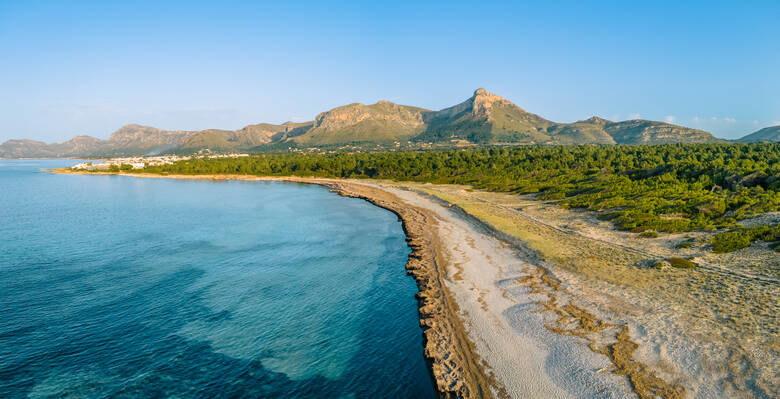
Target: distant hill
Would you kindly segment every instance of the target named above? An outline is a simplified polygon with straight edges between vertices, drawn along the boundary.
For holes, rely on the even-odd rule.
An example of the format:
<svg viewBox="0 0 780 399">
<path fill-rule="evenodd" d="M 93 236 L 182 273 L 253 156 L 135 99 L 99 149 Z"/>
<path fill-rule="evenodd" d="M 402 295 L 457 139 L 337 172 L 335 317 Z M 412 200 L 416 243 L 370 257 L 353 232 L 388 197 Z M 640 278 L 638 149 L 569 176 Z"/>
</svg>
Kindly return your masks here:
<svg viewBox="0 0 780 399">
<path fill-rule="evenodd" d="M 131 155 L 163 152 L 176 147 L 181 144 L 182 140 L 188 136 L 188 132 L 182 131 L 168 131 L 146 126 L 131 124 L 122 127 L 110 135 L 108 140 L 100 143 L 100 150 L 97 152 L 108 155 Z"/>
<path fill-rule="evenodd" d="M 780 125 L 777 126 L 767 127 L 745 136 L 741 138 L 735 141 L 746 143 L 763 142 L 780 142 Z"/>
<path fill-rule="evenodd" d="M 43 142 L 30 140 L 8 140 L 0 146 L 0 157 L 5 158 L 51 158 L 77 156 L 91 154 L 100 151 L 102 141 L 93 137 L 87 136 L 77 136 L 67 142 L 47 144 Z"/>
<path fill-rule="evenodd" d="M 108 141 L 86 136 L 78 136 L 66 142 L 49 144 L 30 140 L 10 140 L 0 145 L 0 158 L 38 157 L 100 157 L 146 155 L 165 153 L 193 153 L 204 150 L 219 152 L 258 151 L 274 148 L 338 147 L 348 145 L 374 145 L 370 148 L 396 148 L 403 143 L 405 148 L 442 147 L 465 145 L 521 145 L 542 144 L 547 145 L 700 143 L 723 142 L 707 132 L 661 122 L 642 120 L 614 122 L 596 116 L 572 123 L 557 123 L 525 110 L 502 97 L 478 88 L 470 98 L 456 105 L 437 111 L 384 101 L 368 105 L 354 103 L 322 112 L 311 122 L 274 124 L 263 123 L 247 126 L 238 130 L 169 131 L 135 124 L 125 126 L 110 135 Z M 745 137 L 739 141 L 758 140 L 778 141 L 778 127 L 764 129 Z"/>
<path fill-rule="evenodd" d="M 585 143 L 602 144 L 617 144 L 614 138 L 605 131 L 605 125 L 615 123 L 598 117 L 591 117 L 590 119 L 567 124 L 555 124 L 548 129 L 547 133 L 556 143 L 566 145 L 572 145 Z"/>
<path fill-rule="evenodd" d="M 406 140 L 425 130 L 424 114 L 431 112 L 421 108 L 396 104 L 386 101 L 381 101 L 375 104 L 367 105 L 355 103 L 335 108 L 318 115 L 311 129 L 293 139 L 295 142 L 306 145 L 324 145 L 350 143 L 371 142 L 385 143 L 400 140 Z"/>
<path fill-rule="evenodd" d="M 662 122 L 643 120 L 631 120 L 620 122 L 611 122 L 604 125 L 604 131 L 608 134 L 619 144 L 631 144 L 635 145 L 644 144 L 691 143 L 702 143 L 725 142 L 725 140 L 717 139 L 708 132 L 689 128 Z"/>
</svg>

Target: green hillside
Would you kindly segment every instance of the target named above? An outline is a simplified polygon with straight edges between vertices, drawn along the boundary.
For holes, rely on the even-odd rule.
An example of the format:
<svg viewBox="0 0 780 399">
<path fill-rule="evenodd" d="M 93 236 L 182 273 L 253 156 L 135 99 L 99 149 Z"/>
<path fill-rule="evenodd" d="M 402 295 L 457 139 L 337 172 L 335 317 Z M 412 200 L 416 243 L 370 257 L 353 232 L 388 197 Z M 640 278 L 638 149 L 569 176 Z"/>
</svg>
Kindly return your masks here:
<svg viewBox="0 0 780 399">
<path fill-rule="evenodd" d="M 743 137 L 737 140 L 739 142 L 749 143 L 760 142 L 780 142 L 780 125 L 762 129 Z"/>
</svg>

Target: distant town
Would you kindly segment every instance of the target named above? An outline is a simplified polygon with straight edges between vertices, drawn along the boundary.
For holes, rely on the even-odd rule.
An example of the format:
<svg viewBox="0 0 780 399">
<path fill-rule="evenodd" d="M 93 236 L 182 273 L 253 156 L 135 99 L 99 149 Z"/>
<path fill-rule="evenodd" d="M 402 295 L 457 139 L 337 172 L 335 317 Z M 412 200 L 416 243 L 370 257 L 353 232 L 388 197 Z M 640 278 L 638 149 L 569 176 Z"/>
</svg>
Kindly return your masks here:
<svg viewBox="0 0 780 399">
<path fill-rule="evenodd" d="M 209 155 L 187 156 L 166 155 L 162 156 L 137 157 L 115 158 L 99 161 L 101 162 L 83 162 L 73 166 L 71 169 L 82 170 L 109 170 L 112 166 L 124 169 L 142 169 L 148 166 L 156 166 L 177 163 L 175 162 L 197 158 L 208 159 L 245 157 L 250 155 L 243 153 L 241 154 L 217 154 Z"/>
</svg>

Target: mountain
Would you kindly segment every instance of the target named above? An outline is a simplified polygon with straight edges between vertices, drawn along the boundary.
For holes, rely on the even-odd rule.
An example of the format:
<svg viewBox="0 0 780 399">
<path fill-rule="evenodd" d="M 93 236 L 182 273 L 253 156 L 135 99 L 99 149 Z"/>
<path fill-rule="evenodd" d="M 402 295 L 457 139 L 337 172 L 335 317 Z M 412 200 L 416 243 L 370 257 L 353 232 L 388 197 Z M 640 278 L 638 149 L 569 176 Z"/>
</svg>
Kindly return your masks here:
<svg viewBox="0 0 780 399">
<path fill-rule="evenodd" d="M 349 143 L 372 142 L 386 143 L 395 141 L 406 140 L 422 132 L 425 128 L 424 115 L 430 111 L 420 108 L 396 104 L 386 101 L 381 101 L 375 104 L 367 105 L 355 103 L 335 108 L 319 114 L 316 118 L 311 129 L 293 139 L 295 142 L 306 145 L 325 145 Z"/>
<path fill-rule="evenodd" d="M 210 129 L 198 131 L 170 131 L 134 124 L 123 126 L 104 140 L 86 136 L 78 136 L 66 142 L 49 144 L 30 140 L 10 140 L 0 145 L 0 158 L 34 157 L 100 157 L 146 155 L 165 153 L 193 153 L 203 150 L 222 152 L 250 151 L 294 147 L 333 147 L 368 144 L 375 148 L 396 148 L 403 144 L 405 148 L 451 147 L 458 145 L 487 145 L 492 144 L 511 145 L 642 144 L 723 142 L 707 132 L 666 123 L 646 120 L 610 121 L 596 116 L 572 123 L 557 123 L 527 111 L 504 98 L 478 88 L 470 98 L 456 105 L 436 111 L 384 101 L 368 105 L 353 103 L 320 113 L 313 121 L 300 123 L 288 122 L 281 124 L 260 123 L 237 130 Z M 780 126 L 761 130 L 740 140 L 778 140 Z"/>
<path fill-rule="evenodd" d="M 715 142 L 720 141 L 707 132 L 661 122 L 642 120 L 614 122 L 598 117 L 572 123 L 556 123 L 524 110 L 511 102 L 497 95 L 489 93 L 484 89 L 478 89 L 471 98 L 460 104 L 440 111 L 431 113 L 426 116 L 427 130 L 414 139 L 426 141 L 465 140 L 475 143 L 508 144 L 560 144 L 564 145 L 583 144 L 657 144 L 680 142 L 697 143 Z"/>
<path fill-rule="evenodd" d="M 767 127 L 745 136 L 741 138 L 735 141 L 746 143 L 765 142 L 780 142 L 780 125 L 777 126 Z"/>
<path fill-rule="evenodd" d="M 49 145 L 43 142 L 24 139 L 19 140 L 8 140 L 0 146 L 0 156 L 6 158 L 49 157 L 57 156 L 48 148 Z"/>
<path fill-rule="evenodd" d="M 88 136 L 77 136 L 67 142 L 47 144 L 43 142 L 30 140 L 8 140 L 0 146 L 0 157 L 5 158 L 51 158 L 75 156 L 85 155 L 94 153 L 100 149 L 101 140 Z"/>
<path fill-rule="evenodd" d="M 595 116 L 586 120 L 565 124 L 555 124 L 547 129 L 547 133 L 550 138 L 548 142 L 565 145 L 573 145 L 585 143 L 598 144 L 617 144 L 614 138 L 605 131 L 606 126 L 615 123 Z"/>
<path fill-rule="evenodd" d="M 633 145 L 644 144 L 689 143 L 702 143 L 725 142 L 716 138 L 709 133 L 701 130 L 693 129 L 662 122 L 643 120 L 629 120 L 629 121 L 606 123 L 603 129 L 608 134 L 619 144 L 629 144 Z"/>
<path fill-rule="evenodd" d="M 502 97 L 490 93 L 481 88 L 476 90 L 471 98 L 457 105 L 435 112 L 425 114 L 426 130 L 414 140 L 435 142 L 453 140 L 464 140 L 474 143 L 540 143 L 549 141 L 549 136 L 544 132 L 554 123 L 524 110 Z"/>
<path fill-rule="evenodd" d="M 181 131 L 168 131 L 146 126 L 131 124 L 122 127 L 110 135 L 109 139 L 101 144 L 100 152 L 107 155 L 121 156 L 163 152 L 175 148 L 187 137 L 189 132 Z"/>
</svg>

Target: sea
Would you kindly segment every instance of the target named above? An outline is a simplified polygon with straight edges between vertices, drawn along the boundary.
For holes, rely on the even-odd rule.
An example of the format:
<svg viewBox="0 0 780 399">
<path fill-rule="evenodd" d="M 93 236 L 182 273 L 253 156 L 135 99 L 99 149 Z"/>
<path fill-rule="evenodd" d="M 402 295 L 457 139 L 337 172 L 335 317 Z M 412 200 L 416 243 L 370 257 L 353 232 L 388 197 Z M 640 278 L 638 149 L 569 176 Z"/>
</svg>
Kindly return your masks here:
<svg viewBox="0 0 780 399">
<path fill-rule="evenodd" d="M 429 398 L 436 397 L 424 359 L 413 277 L 406 276 L 404 267 L 409 251 L 396 215 L 358 199 L 341 197 L 320 186 L 282 182 L 173 180 L 97 175 L 57 175 L 43 169 L 76 165 L 76 160 L 0 160 L 0 398 Z"/>
</svg>

